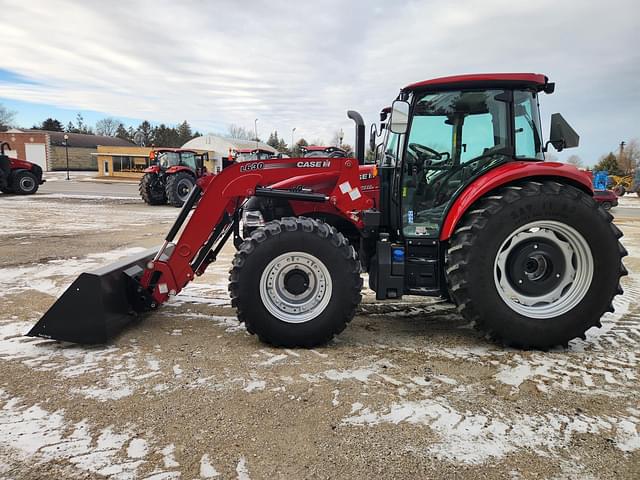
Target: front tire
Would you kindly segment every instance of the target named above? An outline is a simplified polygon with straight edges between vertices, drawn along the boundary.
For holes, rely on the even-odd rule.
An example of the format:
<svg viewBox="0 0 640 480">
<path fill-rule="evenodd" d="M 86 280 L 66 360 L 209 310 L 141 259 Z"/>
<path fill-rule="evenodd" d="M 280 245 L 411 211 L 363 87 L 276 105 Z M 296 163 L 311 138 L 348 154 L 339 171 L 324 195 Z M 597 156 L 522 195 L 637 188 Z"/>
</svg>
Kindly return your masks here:
<svg viewBox="0 0 640 480">
<path fill-rule="evenodd" d="M 248 331 L 253 334 L 257 334 L 261 341 L 277 346 L 309 348 L 326 343 L 343 330 L 353 317 L 361 298 L 362 279 L 359 274 L 359 266 L 354 250 L 343 235 L 325 223 L 305 217 L 289 217 L 270 222 L 254 231 L 242 244 L 235 256 L 230 274 L 229 291 L 240 321 L 245 323 Z"/>
<path fill-rule="evenodd" d="M 184 171 L 181 171 L 176 173 L 167 175 L 166 186 L 166 195 L 169 203 L 175 207 L 181 207 L 187 199 L 195 184 L 194 176 Z"/>
<path fill-rule="evenodd" d="M 13 175 L 12 184 L 11 188 L 14 193 L 21 195 L 28 195 L 36 193 L 39 187 L 38 179 L 35 175 L 28 171 L 20 171 Z"/>
<path fill-rule="evenodd" d="M 452 237 L 448 251 L 446 274 L 450 290 L 462 315 L 499 342 L 517 347 L 547 349 L 557 345 L 567 345 L 570 340 L 583 336 L 589 328 L 600 325 L 600 318 L 606 311 L 613 311 L 612 298 L 622 292 L 618 279 L 627 273 L 621 260 L 627 253 L 618 240 L 623 234 L 611 222 L 613 217 L 598 206 L 592 197 L 571 186 L 547 181 L 543 183 L 527 182 L 502 188 L 492 195 L 484 198 L 463 217 Z"/>
<path fill-rule="evenodd" d="M 145 173 L 141 179 L 139 185 L 139 190 L 141 198 L 149 205 L 159 205 L 166 204 L 167 200 L 166 194 L 159 175 L 155 173 Z"/>
</svg>

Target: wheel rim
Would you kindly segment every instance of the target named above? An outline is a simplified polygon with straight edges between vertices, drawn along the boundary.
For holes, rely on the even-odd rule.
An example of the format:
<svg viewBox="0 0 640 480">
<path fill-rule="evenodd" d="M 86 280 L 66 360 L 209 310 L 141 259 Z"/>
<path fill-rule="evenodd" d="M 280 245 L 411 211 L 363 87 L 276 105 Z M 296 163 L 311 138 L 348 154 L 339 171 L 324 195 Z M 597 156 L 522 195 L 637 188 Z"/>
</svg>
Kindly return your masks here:
<svg viewBox="0 0 640 480">
<path fill-rule="evenodd" d="M 303 323 L 313 319 L 325 310 L 331 298 L 332 290 L 332 284 L 331 277 L 325 265 L 317 258 L 309 253 L 301 252 L 288 252 L 277 257 L 270 262 L 263 271 L 260 281 L 260 294 L 262 302 L 268 311 L 278 319 L 288 323 Z"/>
<path fill-rule="evenodd" d="M 555 221 L 536 221 L 523 226 L 512 232 L 502 244 L 494 262 L 494 280 L 499 295 L 506 305 L 519 314 L 532 318 L 543 319 L 557 317 L 571 310 L 585 297 L 593 279 L 594 263 L 590 247 L 582 235 L 571 226 Z"/>
<path fill-rule="evenodd" d="M 31 178 L 27 176 L 21 178 L 19 183 L 20 185 L 21 190 L 26 191 L 30 191 L 34 188 L 35 184 L 34 180 Z"/>
<path fill-rule="evenodd" d="M 188 179 L 181 179 L 178 183 L 176 189 L 178 198 L 182 201 L 186 201 L 192 188 L 192 182 Z"/>
</svg>

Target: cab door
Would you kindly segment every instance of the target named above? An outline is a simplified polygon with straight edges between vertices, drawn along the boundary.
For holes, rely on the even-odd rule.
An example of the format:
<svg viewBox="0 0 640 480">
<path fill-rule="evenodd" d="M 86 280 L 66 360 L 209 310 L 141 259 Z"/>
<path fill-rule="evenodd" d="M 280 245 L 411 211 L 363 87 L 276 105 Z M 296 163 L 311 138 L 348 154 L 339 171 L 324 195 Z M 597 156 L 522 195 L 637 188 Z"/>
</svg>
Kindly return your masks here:
<svg viewBox="0 0 640 480">
<path fill-rule="evenodd" d="M 414 239 L 437 239 L 448 208 L 457 195 L 474 179 L 489 169 L 512 158 L 508 110 L 509 99 L 503 90 L 455 91 L 428 93 L 416 96 L 402 161 L 400 187 L 401 207 L 401 229 L 403 237 Z"/>
</svg>

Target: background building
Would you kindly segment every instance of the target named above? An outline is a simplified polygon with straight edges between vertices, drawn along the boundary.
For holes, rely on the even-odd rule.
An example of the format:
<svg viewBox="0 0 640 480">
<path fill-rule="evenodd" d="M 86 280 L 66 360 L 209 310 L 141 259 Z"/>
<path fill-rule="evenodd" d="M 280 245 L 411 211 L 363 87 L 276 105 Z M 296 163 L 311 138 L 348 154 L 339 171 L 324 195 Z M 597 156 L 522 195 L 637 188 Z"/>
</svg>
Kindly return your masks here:
<svg viewBox="0 0 640 480">
<path fill-rule="evenodd" d="M 118 138 L 105 136 L 37 130 L 24 130 L 13 129 L 0 133 L 0 142 L 8 142 L 11 148 L 8 155 L 38 164 L 44 171 L 67 170 L 67 150 L 68 150 L 69 170 L 81 170 L 98 171 L 96 155 L 91 155 L 98 151 L 98 146 L 134 146 L 130 142 Z M 68 149 L 64 145 L 64 134 L 68 135 Z"/>
</svg>

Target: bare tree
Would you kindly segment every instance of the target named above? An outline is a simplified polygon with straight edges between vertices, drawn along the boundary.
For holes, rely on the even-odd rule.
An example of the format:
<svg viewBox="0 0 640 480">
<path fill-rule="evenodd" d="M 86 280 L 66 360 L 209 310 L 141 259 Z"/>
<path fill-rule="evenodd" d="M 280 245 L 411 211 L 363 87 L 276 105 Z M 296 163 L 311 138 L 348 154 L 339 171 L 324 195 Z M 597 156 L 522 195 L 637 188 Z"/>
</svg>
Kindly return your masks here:
<svg viewBox="0 0 640 480">
<path fill-rule="evenodd" d="M 618 159 L 618 165 L 623 174 L 628 175 L 634 173 L 640 163 L 640 145 L 637 139 L 633 139 L 627 142 Z"/>
<path fill-rule="evenodd" d="M 107 117 L 96 122 L 96 134 L 106 136 L 115 136 L 119 126 L 121 122 L 116 119 L 111 117 Z"/>
<path fill-rule="evenodd" d="M 228 128 L 228 137 L 236 139 L 245 140 L 252 140 L 256 135 L 246 128 L 234 124 L 230 124 Z"/>
<path fill-rule="evenodd" d="M 7 109 L 4 105 L 0 104 L 0 132 L 8 130 L 13 124 L 15 118 L 16 112 Z"/>
<path fill-rule="evenodd" d="M 331 140 L 330 145 L 338 147 L 340 147 L 344 138 L 344 133 L 341 128 L 340 130 L 336 130 L 333 135 Z"/>
<path fill-rule="evenodd" d="M 580 157 L 579 156 L 574 154 L 574 155 L 569 156 L 566 162 L 567 163 L 571 165 L 573 165 L 578 168 L 582 168 L 584 165 Z"/>
</svg>

